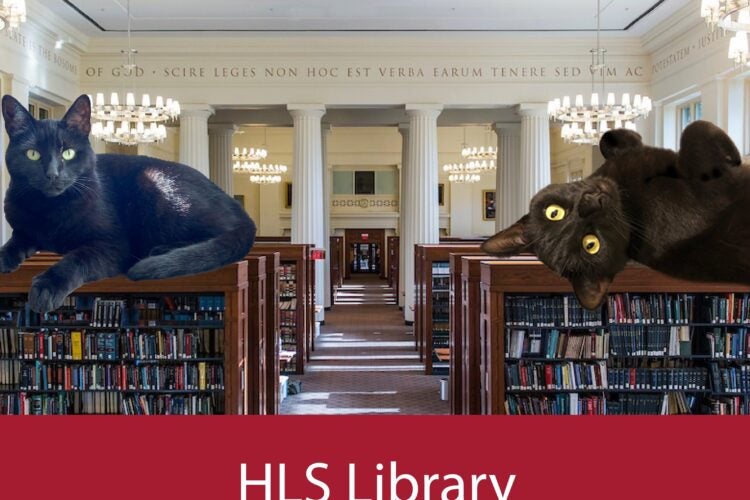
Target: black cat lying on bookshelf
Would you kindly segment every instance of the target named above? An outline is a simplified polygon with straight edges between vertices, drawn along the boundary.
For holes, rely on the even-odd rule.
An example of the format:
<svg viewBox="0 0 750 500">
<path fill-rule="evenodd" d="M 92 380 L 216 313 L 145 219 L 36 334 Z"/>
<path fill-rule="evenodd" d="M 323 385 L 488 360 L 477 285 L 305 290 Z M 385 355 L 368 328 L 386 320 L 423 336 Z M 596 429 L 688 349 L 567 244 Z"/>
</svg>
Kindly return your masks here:
<svg viewBox="0 0 750 500">
<path fill-rule="evenodd" d="M 11 180 L 5 199 L 6 217 L 13 229 L 12 237 L 0 250 L 0 273 L 12 272 L 28 257 L 41 249 L 65 255 L 60 262 L 34 278 L 29 294 L 29 304 L 36 312 L 47 312 L 58 308 L 68 294 L 85 283 L 125 273 L 132 280 L 158 279 L 206 272 L 244 258 L 254 242 L 255 226 L 240 205 L 195 169 L 179 164 L 141 156 L 94 154 L 89 141 L 91 107 L 88 96 L 82 95 L 75 101 L 62 120 L 35 120 L 17 100 L 7 95 L 2 98 L 2 111 L 10 141 L 5 156 Z"/>
<path fill-rule="evenodd" d="M 561 276 L 570 281 L 581 304 L 591 310 L 601 304 L 614 277 L 632 259 L 671 276 L 689 280 L 750 283 L 750 166 L 742 165 L 741 156 L 731 139 L 720 129 L 709 122 L 698 121 L 689 125 L 682 134 L 679 152 L 644 146 L 638 133 L 622 129 L 607 132 L 600 141 L 600 149 L 607 161 L 589 177 L 581 181 L 559 185 L 551 185 L 538 192 L 531 201 L 529 213 L 514 224 L 484 242 L 482 248 L 488 254 L 506 256 L 528 251 L 536 253 L 540 260 Z"/>
</svg>

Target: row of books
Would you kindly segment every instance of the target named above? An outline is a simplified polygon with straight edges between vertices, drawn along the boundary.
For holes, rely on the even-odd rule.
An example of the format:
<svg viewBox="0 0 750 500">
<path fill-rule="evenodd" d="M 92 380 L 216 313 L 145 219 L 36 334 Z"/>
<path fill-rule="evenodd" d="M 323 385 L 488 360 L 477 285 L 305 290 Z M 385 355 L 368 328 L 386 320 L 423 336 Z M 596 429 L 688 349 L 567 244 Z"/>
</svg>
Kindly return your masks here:
<svg viewBox="0 0 750 500">
<path fill-rule="evenodd" d="M 727 367 L 720 367 L 719 364 L 714 362 L 710 367 L 713 390 L 717 392 L 728 393 L 750 393 L 750 365 L 735 366 Z"/>
<path fill-rule="evenodd" d="M 738 396 L 732 397 L 725 397 L 710 399 L 708 407 L 708 413 L 715 415 L 748 415 L 748 401 Z"/>
<path fill-rule="evenodd" d="M 441 261 L 437 262 L 432 262 L 432 273 L 433 277 L 438 276 L 448 276 L 450 272 L 449 262 L 444 262 Z"/>
<path fill-rule="evenodd" d="M 647 325 L 621 325 L 610 328 L 612 339 L 612 346 L 611 355 L 616 356 L 690 356 L 692 352 L 691 329 L 687 326 L 674 326 L 651 324 Z"/>
<path fill-rule="evenodd" d="M 542 357 L 549 359 L 573 358 L 578 359 L 607 359 L 609 351 L 609 333 L 602 329 L 592 329 L 588 332 L 551 330 L 545 332 L 538 330 L 506 329 L 505 336 L 505 356 L 509 358 Z"/>
<path fill-rule="evenodd" d="M 616 400 L 609 400 L 607 404 L 608 415 L 658 415 L 681 414 L 688 414 L 692 413 L 692 409 L 698 399 L 693 395 L 687 395 L 682 392 L 674 392 L 665 394 L 619 394 Z"/>
<path fill-rule="evenodd" d="M 212 395 L 204 394 L 200 395 L 149 395 L 127 396 L 122 399 L 122 413 L 126 415 L 210 415 L 223 413 L 223 398 Z"/>
<path fill-rule="evenodd" d="M 527 362 L 521 361 L 517 363 L 506 363 L 506 385 L 512 390 L 585 390 L 604 389 L 608 388 L 607 364 L 603 361 L 586 363 L 576 362 L 570 362 L 554 364 L 539 362 Z"/>
<path fill-rule="evenodd" d="M 279 276 L 281 280 L 296 280 L 296 264 L 285 264 L 280 265 Z"/>
<path fill-rule="evenodd" d="M 103 332 L 83 330 L 61 331 L 52 329 L 35 332 L 20 331 L 16 334 L 0 331 L 0 357 L 15 357 L 25 359 L 54 360 L 132 360 L 187 359 L 203 357 L 218 357 L 223 355 L 224 337 L 224 329 L 166 329 L 153 332 L 149 331 L 129 330 L 122 332 Z"/>
<path fill-rule="evenodd" d="M 703 391 L 708 389 L 708 370 L 703 367 L 669 368 L 619 368 L 609 367 L 609 388 L 617 390 L 688 390 Z"/>
<path fill-rule="evenodd" d="M 606 397 L 598 395 L 582 396 L 577 393 L 533 396 L 508 395 L 506 402 L 506 413 L 510 415 L 606 415 L 607 403 Z"/>
<path fill-rule="evenodd" d="M 292 328 L 296 326 L 296 314 L 297 314 L 296 310 L 288 310 L 282 309 L 280 312 L 280 326 L 284 327 L 288 327 Z"/>
<path fill-rule="evenodd" d="M 705 334 L 710 355 L 715 358 L 732 359 L 743 359 L 747 357 L 750 352 L 750 337 L 746 328 L 738 328 L 731 331 L 723 328 L 715 328 Z"/>
<path fill-rule="evenodd" d="M 505 323 L 509 326 L 548 327 L 591 327 L 602 326 L 601 310 L 590 311 L 583 308 L 574 296 L 570 295 L 540 296 L 526 296 L 510 295 L 505 298 Z"/>
<path fill-rule="evenodd" d="M 750 323 L 750 294 L 745 293 L 741 294 L 730 293 L 723 296 L 711 296 L 709 300 L 703 302 L 703 315 L 711 319 L 713 323 L 727 323 L 746 324 Z"/>
<path fill-rule="evenodd" d="M 223 396 L 210 394 L 180 395 L 123 395 L 118 392 L 63 392 L 55 394 L 29 394 L 21 392 L 17 394 L 0 394 L 0 415 L 51 415 L 96 414 L 155 415 L 210 415 L 223 413 Z"/>
<path fill-rule="evenodd" d="M 283 311 L 287 311 L 289 310 L 296 311 L 297 304 L 296 302 L 296 298 L 292 298 L 291 300 L 281 301 L 279 304 L 279 309 Z"/>
<path fill-rule="evenodd" d="M 8 359 L 0 359 L 0 389 L 9 390 L 19 387 L 20 381 L 20 371 L 22 363 L 20 360 Z"/>
<path fill-rule="evenodd" d="M 665 294 L 661 293 L 643 294 L 613 293 L 608 296 L 608 323 L 652 324 L 686 324 L 693 321 L 694 312 L 695 296 L 687 294 Z"/>
<path fill-rule="evenodd" d="M 24 363 L 20 369 L 20 379 L 18 389 L 22 391 L 57 391 L 119 390 L 219 390 L 224 388 L 223 366 L 214 364 L 201 363 L 186 363 L 179 365 L 147 365 L 135 366 L 131 365 L 91 364 L 78 365 L 49 363 L 45 364 L 38 362 Z"/>
<path fill-rule="evenodd" d="M 62 392 L 54 394 L 29 394 L 22 392 L 13 394 L 0 394 L 0 415 L 56 415 L 79 414 L 119 414 L 121 410 L 121 393 L 117 392 Z"/>
</svg>

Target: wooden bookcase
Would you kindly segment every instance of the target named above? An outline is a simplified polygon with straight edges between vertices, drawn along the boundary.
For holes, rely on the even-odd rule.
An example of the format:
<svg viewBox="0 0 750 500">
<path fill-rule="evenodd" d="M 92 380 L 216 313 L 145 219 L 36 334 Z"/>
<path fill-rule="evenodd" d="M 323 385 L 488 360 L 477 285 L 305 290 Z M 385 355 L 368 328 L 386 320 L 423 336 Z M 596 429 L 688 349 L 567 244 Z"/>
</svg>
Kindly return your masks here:
<svg viewBox="0 0 750 500">
<path fill-rule="evenodd" d="M 485 254 L 479 254 L 476 252 L 469 253 L 449 253 L 449 314 L 449 346 L 450 350 L 449 373 L 449 390 L 451 414 L 464 414 L 462 393 L 464 384 L 463 380 L 464 374 L 464 360 L 466 356 L 462 339 L 462 333 L 465 309 L 462 304 L 463 294 L 462 267 L 462 257 L 473 256 L 477 258 L 490 258 Z"/>
<path fill-rule="evenodd" d="M 387 236 L 387 274 L 388 284 L 394 291 L 398 300 L 399 288 L 399 248 L 400 240 L 398 236 Z"/>
<path fill-rule="evenodd" d="M 280 370 L 285 373 L 303 374 L 305 363 L 307 359 L 307 339 L 309 327 L 310 302 L 308 278 L 309 274 L 309 245 L 301 244 L 261 242 L 254 245 L 252 253 L 278 252 L 280 260 L 279 289 L 279 309 L 285 307 L 284 303 L 294 300 L 295 307 L 288 314 L 286 309 L 281 309 L 280 314 L 279 331 L 281 347 L 280 356 Z"/>
<path fill-rule="evenodd" d="M 55 350 L 65 344 L 82 346 L 83 353 L 93 345 L 75 341 L 73 332 L 80 332 L 80 338 L 89 339 L 99 347 L 100 334 L 112 335 L 108 348 L 112 348 L 117 356 L 83 359 L 60 357 L 40 351 L 45 343 L 18 346 L 25 359 L 19 362 L 47 368 L 44 372 L 57 378 L 57 390 L 49 390 L 40 384 L 38 391 L 5 386 L 0 396 L 28 395 L 33 412 L 44 411 L 44 394 L 69 401 L 80 396 L 82 400 L 89 394 L 107 394 L 107 409 L 94 407 L 94 413 L 124 412 L 125 398 L 136 407 L 142 404 L 172 404 L 172 411 L 178 411 L 178 401 L 182 412 L 191 412 L 190 405 L 180 398 L 219 398 L 211 411 L 204 407 L 196 411 L 222 412 L 228 414 L 245 414 L 249 412 L 251 387 L 261 382 L 250 378 L 248 354 L 248 278 L 247 261 L 242 261 L 212 272 L 170 279 L 133 282 L 121 276 L 86 284 L 71 294 L 73 306 L 61 309 L 36 323 L 34 314 L 8 310 L 4 314 L 24 314 L 23 326 L 18 325 L 20 317 L 3 325 L 9 333 L 25 338 L 55 338 Z M 142 388 L 130 389 L 117 388 L 111 381 L 103 390 L 96 384 L 84 389 L 61 387 L 61 374 L 77 370 L 82 374 L 88 370 L 112 373 L 117 369 L 122 373 L 141 365 L 143 370 L 162 370 L 166 373 L 178 373 L 178 369 L 197 370 L 196 364 L 206 364 L 206 372 L 217 366 L 222 366 L 223 388 L 189 389 Z M 165 359 L 153 354 L 147 358 L 126 356 L 117 346 L 127 345 L 121 335 L 141 333 L 158 337 L 160 331 L 165 335 L 178 335 L 177 330 L 221 330 L 222 342 L 223 357 L 217 359 L 177 356 L 176 344 L 171 347 L 174 358 Z M 23 305 L 33 278 L 57 262 L 59 257 L 43 253 L 28 260 L 16 271 L 0 277 L 0 297 L 8 303 Z M 220 327 L 214 318 L 208 322 L 179 319 L 177 315 L 209 310 L 187 305 L 173 308 L 175 302 L 198 303 L 208 296 L 224 298 Z M 96 299 L 115 299 L 124 319 L 115 322 L 112 307 L 107 311 L 113 323 L 107 328 L 90 326 L 105 309 L 96 305 Z M 147 301 L 152 301 L 159 316 L 141 324 Z M 78 309 L 77 300 L 89 303 L 90 309 Z M 13 363 L 13 354 L 6 353 L 4 363 Z M 137 315 L 137 325 L 130 325 L 130 314 Z M 73 322 L 70 318 L 74 313 L 84 315 Z M 57 313 L 68 315 L 66 319 L 56 318 Z M 166 349 L 166 344 L 150 344 Z M 156 403 L 145 401 L 158 398 Z"/>
<path fill-rule="evenodd" d="M 266 256 L 247 256 L 248 284 L 248 327 L 247 362 L 249 377 L 248 413 L 261 415 L 266 413 L 266 406 L 267 384 L 272 381 L 267 380 L 266 356 L 267 315 Z"/>
<path fill-rule="evenodd" d="M 332 302 L 330 306 L 333 306 L 336 291 L 343 285 L 345 261 L 344 244 L 344 238 L 341 236 L 331 236 L 329 245 L 330 249 L 329 264 L 330 262 L 330 281 Z"/>
<path fill-rule="evenodd" d="M 479 244 L 464 245 L 456 244 L 432 244 L 428 245 L 415 245 L 415 271 L 418 273 L 415 278 L 415 333 L 421 358 L 425 365 L 425 374 L 430 375 L 434 373 L 444 375 L 449 373 L 449 360 L 439 361 L 435 349 L 449 349 L 450 313 L 449 307 L 450 289 L 449 257 L 451 253 L 480 253 Z"/>
<path fill-rule="evenodd" d="M 265 257 L 266 266 L 265 273 L 266 290 L 265 295 L 265 304 L 266 308 L 265 317 L 266 326 L 265 339 L 265 365 L 266 371 L 265 378 L 266 382 L 265 386 L 266 392 L 265 396 L 266 408 L 265 413 L 269 415 L 279 414 L 279 379 L 280 375 L 279 362 L 280 343 L 279 328 L 280 313 L 279 306 L 279 270 L 281 263 L 279 252 L 265 252 L 261 250 L 257 251 L 253 249 L 250 253 L 250 257 L 256 255 Z"/>
<path fill-rule="evenodd" d="M 561 300 L 561 296 L 573 297 L 571 285 L 537 261 L 515 262 L 485 262 L 481 262 L 481 308 L 480 333 L 487 350 L 482 356 L 484 411 L 493 414 L 506 414 L 506 401 L 509 395 L 537 398 L 547 405 L 572 393 L 586 398 L 588 406 L 582 409 L 588 413 L 615 408 L 626 413 L 664 411 L 673 412 L 679 398 L 691 412 L 713 412 L 737 402 L 739 411 L 746 413 L 750 390 L 745 379 L 736 378 L 745 386 L 742 390 L 721 390 L 726 377 L 713 374 L 750 363 L 746 350 L 739 358 L 728 359 L 702 353 L 702 344 L 710 331 L 718 330 L 717 335 L 738 334 L 748 324 L 708 319 L 731 293 L 734 300 L 745 300 L 743 311 L 747 314 L 750 286 L 738 284 L 689 282 L 667 276 L 637 264 L 630 264 L 615 279 L 609 288 L 609 300 L 604 304 L 600 317 L 602 326 L 558 326 L 564 320 L 550 311 L 548 303 L 534 304 L 533 300 L 545 298 Z M 608 382 L 624 379 L 614 373 L 626 370 L 628 387 L 612 387 L 596 377 L 601 386 L 570 389 L 537 389 L 522 383 L 521 389 L 508 390 L 506 378 L 506 365 L 519 365 L 519 359 L 529 363 L 605 363 Z M 543 343 L 549 341 L 544 337 L 550 329 L 567 330 L 569 337 L 576 336 L 576 330 L 591 331 L 591 345 L 609 335 L 602 358 L 576 356 L 572 359 L 561 357 L 506 357 L 506 330 L 542 331 L 539 337 Z M 506 300 L 515 298 L 517 307 L 541 307 L 543 325 L 512 326 L 506 323 Z M 671 311 L 663 316 L 677 318 L 676 322 L 667 318 L 662 324 L 638 322 L 623 324 L 624 320 L 612 318 L 620 300 L 645 317 L 659 317 L 654 311 Z M 663 346 L 664 336 L 658 330 L 667 330 L 666 338 L 672 343 L 674 328 L 685 327 L 687 352 L 673 352 L 653 345 Z M 629 353 L 614 345 L 641 345 L 643 352 Z M 569 314 L 576 314 L 576 302 L 568 300 Z M 648 410 L 646 396 L 637 399 L 636 395 L 648 395 L 652 404 Z M 632 333 L 639 328 L 648 333 Z M 687 370 L 697 371 L 695 378 Z M 580 333 L 586 338 L 590 333 Z"/>
</svg>

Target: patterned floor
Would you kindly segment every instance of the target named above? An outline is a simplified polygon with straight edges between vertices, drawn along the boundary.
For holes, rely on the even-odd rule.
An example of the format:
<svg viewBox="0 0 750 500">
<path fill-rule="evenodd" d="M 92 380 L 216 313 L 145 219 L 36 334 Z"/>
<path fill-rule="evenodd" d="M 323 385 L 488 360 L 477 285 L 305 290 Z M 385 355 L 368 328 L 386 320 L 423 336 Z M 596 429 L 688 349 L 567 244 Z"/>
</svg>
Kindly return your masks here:
<svg viewBox="0 0 750 500">
<path fill-rule="evenodd" d="M 439 399 L 439 377 L 423 375 L 423 367 L 419 362 L 414 346 L 411 328 L 404 325 L 402 312 L 397 307 L 392 289 L 388 288 L 386 282 L 372 275 L 361 275 L 347 282 L 339 292 L 334 307 L 326 313 L 326 321 L 316 342 L 316 348 L 307 367 L 305 375 L 291 377 L 302 382 L 302 394 L 288 396 L 281 406 L 281 414 L 448 414 L 448 403 Z"/>
</svg>

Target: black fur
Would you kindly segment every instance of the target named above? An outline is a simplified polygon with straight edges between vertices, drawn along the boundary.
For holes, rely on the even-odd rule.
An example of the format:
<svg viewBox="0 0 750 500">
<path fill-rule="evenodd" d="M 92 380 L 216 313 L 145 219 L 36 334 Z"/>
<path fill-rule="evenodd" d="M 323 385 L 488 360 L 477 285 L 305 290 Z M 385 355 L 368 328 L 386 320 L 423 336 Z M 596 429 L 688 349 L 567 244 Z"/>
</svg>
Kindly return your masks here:
<svg viewBox="0 0 750 500">
<path fill-rule="evenodd" d="M 741 164 L 741 157 L 731 140 L 722 130 L 708 122 L 698 121 L 688 126 L 682 134 L 680 152 L 644 146 L 638 134 L 623 129 L 606 133 L 599 144 L 606 162 L 588 178 L 578 182 L 545 187 L 532 199 L 529 213 L 517 223 L 483 243 L 483 251 L 495 255 L 510 255 L 524 251 L 532 251 L 554 271 L 570 280 L 581 303 L 588 308 L 596 308 L 604 300 L 608 285 L 630 258 L 667 274 L 688 280 L 750 283 L 750 219 L 750 166 Z M 595 255 L 588 254 L 581 244 L 586 234 L 595 234 L 601 242 L 601 250 Z M 548 220 L 544 209 L 554 203 L 566 208 L 566 217 L 559 221 Z"/>
<path fill-rule="evenodd" d="M 112 155 L 95 155 L 88 140 L 90 128 L 90 101 L 85 95 L 78 98 L 62 120 L 34 120 L 13 97 L 3 96 L 2 109 L 10 142 L 6 154 L 6 163 L 12 179 L 5 198 L 5 215 L 13 230 L 12 238 L 0 249 L 0 273 L 12 272 L 29 256 L 40 250 L 51 251 L 64 255 L 61 261 L 34 279 L 29 294 L 30 307 L 40 313 L 58 308 L 66 296 L 84 283 L 126 273 L 133 280 L 156 279 L 207 272 L 243 258 L 255 242 L 255 225 L 239 205 L 200 173 L 187 166 L 142 156 Z M 75 150 L 75 156 L 67 162 L 62 155 L 68 149 Z M 26 156 L 31 148 L 42 156 L 35 161 Z"/>
</svg>

